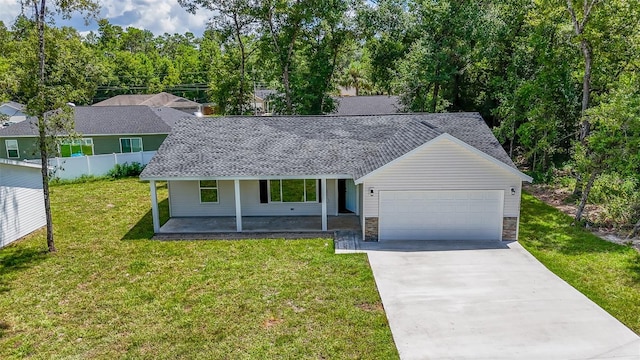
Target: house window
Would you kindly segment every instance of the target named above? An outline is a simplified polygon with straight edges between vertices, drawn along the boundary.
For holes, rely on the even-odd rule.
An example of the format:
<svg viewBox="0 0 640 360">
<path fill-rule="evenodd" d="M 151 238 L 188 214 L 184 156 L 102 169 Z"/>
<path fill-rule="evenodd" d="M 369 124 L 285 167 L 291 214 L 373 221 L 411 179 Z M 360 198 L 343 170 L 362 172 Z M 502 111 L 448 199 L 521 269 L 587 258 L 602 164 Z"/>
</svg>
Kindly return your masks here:
<svg viewBox="0 0 640 360">
<path fill-rule="evenodd" d="M 282 180 L 269 180 L 269 198 L 270 202 L 318 202 L 318 191 L 317 180 L 313 179 L 286 179 Z"/>
<path fill-rule="evenodd" d="M 218 203 L 218 193 L 217 180 L 204 180 L 200 181 L 199 180 L 200 200 L 201 203 Z"/>
<path fill-rule="evenodd" d="M 142 152 L 143 150 L 142 138 L 120 138 L 120 141 L 121 153 Z"/>
<path fill-rule="evenodd" d="M 93 140 L 92 138 L 84 138 L 70 141 L 60 144 L 60 157 L 74 157 L 79 156 L 94 155 Z"/>
<path fill-rule="evenodd" d="M 20 158 L 19 154 L 18 141 L 16 140 L 5 140 L 5 142 L 7 153 L 7 157 L 10 158 Z"/>
</svg>

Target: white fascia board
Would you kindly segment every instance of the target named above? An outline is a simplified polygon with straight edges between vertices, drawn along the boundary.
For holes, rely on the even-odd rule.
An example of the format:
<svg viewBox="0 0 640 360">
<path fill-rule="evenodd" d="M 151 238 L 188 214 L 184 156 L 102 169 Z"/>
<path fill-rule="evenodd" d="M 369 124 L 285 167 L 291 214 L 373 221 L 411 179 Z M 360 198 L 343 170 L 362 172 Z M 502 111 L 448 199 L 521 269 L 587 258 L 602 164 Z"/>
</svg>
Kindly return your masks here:
<svg viewBox="0 0 640 360">
<path fill-rule="evenodd" d="M 524 181 L 531 183 L 533 178 L 508 165 L 497 159 L 458 139 L 447 133 L 443 133 L 435 138 L 412 150 L 384 165 L 361 177 L 355 181 L 356 184 L 360 184 L 366 179 L 401 161 L 422 150 L 432 146 L 444 140 L 448 140 L 453 142 L 473 153 L 493 163 L 504 170 L 505 170 L 518 176 Z"/>
<path fill-rule="evenodd" d="M 353 179 L 354 176 L 342 174 L 318 174 L 316 175 L 297 175 L 253 176 L 231 176 L 209 177 L 202 176 L 184 177 L 163 177 L 165 176 L 157 177 L 152 176 L 146 177 L 140 177 L 141 181 L 159 180 L 160 181 L 188 181 L 211 180 L 269 180 L 292 179 Z"/>
<path fill-rule="evenodd" d="M 132 136 L 153 135 L 167 135 L 170 133 L 164 132 L 160 133 L 124 133 L 104 134 L 91 134 L 79 133 L 79 135 L 84 136 Z"/>
<path fill-rule="evenodd" d="M 20 166 L 24 167 L 41 169 L 43 167 L 39 164 L 35 163 L 31 163 L 22 161 L 0 158 L 0 164 L 12 165 L 16 166 Z"/>
</svg>

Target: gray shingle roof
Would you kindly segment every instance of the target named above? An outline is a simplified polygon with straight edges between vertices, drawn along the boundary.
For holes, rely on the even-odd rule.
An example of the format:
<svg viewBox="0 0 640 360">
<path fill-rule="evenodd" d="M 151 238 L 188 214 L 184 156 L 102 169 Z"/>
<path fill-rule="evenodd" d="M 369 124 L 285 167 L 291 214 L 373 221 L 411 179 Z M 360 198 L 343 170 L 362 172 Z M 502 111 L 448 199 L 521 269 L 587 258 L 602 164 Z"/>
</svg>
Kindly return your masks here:
<svg viewBox="0 0 640 360">
<path fill-rule="evenodd" d="M 143 105 L 159 107 L 163 106 L 175 108 L 186 108 L 190 109 L 197 108 L 201 105 L 198 103 L 166 92 L 162 92 L 157 94 L 141 94 L 119 95 L 110 98 L 94 104 L 92 106 L 120 106 Z"/>
<path fill-rule="evenodd" d="M 382 95 L 378 96 L 349 96 L 334 98 L 338 103 L 336 110 L 335 115 L 374 115 L 393 114 L 400 113 L 401 108 L 397 96 L 391 96 Z"/>
<path fill-rule="evenodd" d="M 166 107 L 132 106 L 119 106 L 97 107 L 86 106 L 74 108 L 75 116 L 75 130 L 81 134 L 88 135 L 147 134 L 167 134 L 171 131 L 171 127 L 179 120 L 189 116 L 181 111 Z M 31 119 L 0 130 L 0 137 L 15 136 L 37 136 L 36 119 Z"/>
<path fill-rule="evenodd" d="M 249 177 L 327 175 L 348 175 L 358 178 L 393 160 L 444 133 L 448 133 L 511 167 L 516 168 L 478 113 L 449 113 L 445 114 L 405 114 L 370 116 L 241 117 L 187 119 L 179 121 L 140 176 L 144 179 L 218 177 Z"/>
<path fill-rule="evenodd" d="M 264 89 L 260 90 L 256 90 L 255 92 L 255 96 L 261 99 L 266 100 L 269 96 L 276 95 L 277 95 L 278 92 L 276 90 L 268 89 Z"/>
<path fill-rule="evenodd" d="M 0 103 L 0 106 L 4 106 L 5 105 L 13 108 L 20 111 L 25 111 L 25 105 L 15 102 L 11 101 L 7 101 L 9 102 Z"/>
</svg>

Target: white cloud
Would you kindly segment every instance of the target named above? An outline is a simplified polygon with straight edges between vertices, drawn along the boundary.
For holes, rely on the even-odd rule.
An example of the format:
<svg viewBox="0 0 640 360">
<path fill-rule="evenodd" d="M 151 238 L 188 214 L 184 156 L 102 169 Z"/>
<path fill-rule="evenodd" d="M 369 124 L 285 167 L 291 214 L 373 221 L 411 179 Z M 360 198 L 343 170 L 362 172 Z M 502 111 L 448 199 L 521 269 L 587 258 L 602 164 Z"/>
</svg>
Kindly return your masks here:
<svg viewBox="0 0 640 360">
<path fill-rule="evenodd" d="M 157 35 L 165 33 L 179 33 L 192 32 L 197 35 L 201 35 L 205 28 L 211 13 L 200 9 L 195 15 L 189 13 L 178 4 L 177 0 L 100 0 L 101 8 L 100 17 L 109 19 L 113 23 L 124 28 L 131 27 L 150 30 Z M 0 0 L 0 20 L 7 26 L 11 25 L 20 12 L 20 5 L 18 1 L 12 0 Z M 71 21 L 58 20 L 56 24 L 76 27 L 80 31 L 96 30 L 97 26 L 95 21 L 85 27 L 81 15 L 75 15 Z M 32 14 L 28 10 L 27 15 Z"/>
<path fill-rule="evenodd" d="M 4 22 L 6 27 L 10 27 L 16 19 L 19 14 L 21 10 L 20 3 L 15 0 L 0 0 L 0 9 L 3 9 L 0 12 L 0 21 Z"/>
</svg>

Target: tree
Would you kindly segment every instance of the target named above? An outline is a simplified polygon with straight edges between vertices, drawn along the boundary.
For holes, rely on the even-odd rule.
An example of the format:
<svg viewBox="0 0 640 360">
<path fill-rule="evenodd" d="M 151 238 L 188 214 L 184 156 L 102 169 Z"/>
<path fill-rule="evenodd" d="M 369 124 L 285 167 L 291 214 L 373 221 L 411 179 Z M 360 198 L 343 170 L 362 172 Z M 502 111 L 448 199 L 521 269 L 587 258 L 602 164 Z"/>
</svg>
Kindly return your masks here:
<svg viewBox="0 0 640 360">
<path fill-rule="evenodd" d="M 258 10 L 262 57 L 275 66 L 281 95 L 273 101 L 276 112 L 286 114 L 320 114 L 332 111 L 334 104 L 329 95 L 333 87 L 340 56 L 347 48 L 347 44 L 353 33 L 353 23 L 347 15 L 351 5 L 358 1 L 338 0 L 324 0 L 308 2 L 296 0 L 268 0 L 262 2 Z"/>
<path fill-rule="evenodd" d="M 584 209 L 594 182 L 601 173 L 616 172 L 629 176 L 637 176 L 640 170 L 640 73 L 631 73 L 622 77 L 617 85 L 599 105 L 590 109 L 587 114 L 591 119 L 591 131 L 584 143 L 578 142 L 576 146 L 576 160 L 581 173 L 588 176 L 588 181 L 581 196 L 581 200 L 575 216 L 575 222 L 581 221 Z"/>
<path fill-rule="evenodd" d="M 98 4 L 90 0 L 54 0 L 51 7 L 47 6 L 46 0 L 35 0 L 31 2 L 34 13 L 34 19 L 37 30 L 37 48 L 35 52 L 38 56 L 37 75 L 33 82 L 35 97 L 30 100 L 27 105 L 27 111 L 29 115 L 37 117 L 38 133 L 38 144 L 42 166 L 42 177 L 47 229 L 47 246 L 49 252 L 56 252 L 54 238 L 49 193 L 49 175 L 48 162 L 51 151 L 52 133 L 60 129 L 69 129 L 70 119 L 69 110 L 65 110 L 64 104 L 68 102 L 67 94 L 58 92 L 60 86 L 55 86 L 47 73 L 46 42 L 47 16 L 53 11 L 60 14 L 64 17 L 69 18 L 73 12 L 79 11 L 94 15 L 98 9 Z"/>
<path fill-rule="evenodd" d="M 381 0 L 367 3 L 357 9 L 358 33 L 367 40 L 363 46 L 369 55 L 372 87 L 377 91 L 389 94 L 393 94 L 393 84 L 397 76 L 399 63 L 405 57 L 416 37 L 415 28 L 411 14 L 407 11 L 410 1 L 402 0 Z"/>
<path fill-rule="evenodd" d="M 408 5 L 413 18 L 411 22 L 416 39 L 411 45 L 407 54 L 399 64 L 399 72 L 395 85 L 397 92 L 401 95 L 400 100 L 408 110 L 437 112 L 447 110 L 467 110 L 464 90 L 468 72 L 483 54 L 476 48 L 490 27 L 485 25 L 487 8 L 480 1 L 426 1 L 420 0 L 412 2 Z"/>
<path fill-rule="evenodd" d="M 249 97 L 247 75 L 247 64 L 249 56 L 252 54 L 250 35 L 256 23 L 254 14 L 256 6 L 252 0 L 233 0 L 229 1 L 215 0 L 179 0 L 180 5 L 184 7 L 190 12 L 195 13 L 197 8 L 201 7 L 214 13 L 211 26 L 226 38 L 232 38 L 238 50 L 238 71 L 237 82 L 235 94 L 238 98 L 229 103 L 237 104 L 230 109 L 230 114 L 244 114 L 249 108 Z"/>
<path fill-rule="evenodd" d="M 371 90 L 371 85 L 369 80 L 368 80 L 364 65 L 359 62 L 352 62 L 345 70 L 339 82 L 340 85 L 349 88 L 355 88 L 356 96 L 360 96 L 361 90 Z"/>
</svg>

